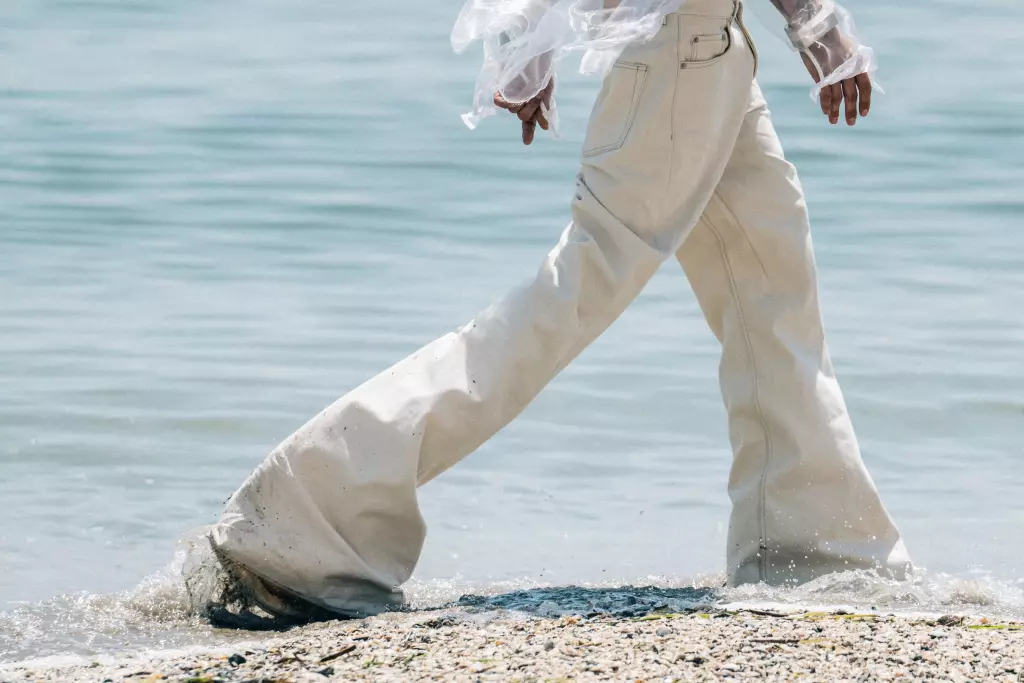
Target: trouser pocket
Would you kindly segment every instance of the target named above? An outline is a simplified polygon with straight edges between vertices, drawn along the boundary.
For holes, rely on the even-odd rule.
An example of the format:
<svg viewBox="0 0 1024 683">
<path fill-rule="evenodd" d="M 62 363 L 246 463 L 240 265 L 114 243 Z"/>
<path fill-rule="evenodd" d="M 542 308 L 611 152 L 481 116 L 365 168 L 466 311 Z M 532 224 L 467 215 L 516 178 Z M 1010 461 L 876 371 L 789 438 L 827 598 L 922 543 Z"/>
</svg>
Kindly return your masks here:
<svg viewBox="0 0 1024 683">
<path fill-rule="evenodd" d="M 679 56 L 681 68 L 697 68 L 709 66 L 718 62 L 727 55 L 733 45 L 733 36 L 730 29 L 733 22 L 733 16 L 711 16 L 685 13 L 680 15 Z"/>
<path fill-rule="evenodd" d="M 693 35 L 689 40 L 690 47 L 689 54 L 689 59 L 685 60 L 687 64 L 692 66 L 712 63 L 722 57 L 727 53 L 731 43 L 731 39 L 728 27 L 724 27 L 721 31 L 714 33 Z"/>
<path fill-rule="evenodd" d="M 621 148 L 630 134 L 647 82 L 649 67 L 644 64 L 620 61 L 615 64 L 612 70 L 606 78 L 590 119 L 583 150 L 583 157 L 590 157 Z"/>
</svg>

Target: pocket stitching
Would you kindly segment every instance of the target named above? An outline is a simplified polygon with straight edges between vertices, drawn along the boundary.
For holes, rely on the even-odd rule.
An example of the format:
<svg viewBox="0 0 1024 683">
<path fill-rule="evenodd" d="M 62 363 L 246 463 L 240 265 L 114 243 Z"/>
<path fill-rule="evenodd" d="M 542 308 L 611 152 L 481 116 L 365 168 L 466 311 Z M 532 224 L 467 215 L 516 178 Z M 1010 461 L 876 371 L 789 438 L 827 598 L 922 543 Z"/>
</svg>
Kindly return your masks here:
<svg viewBox="0 0 1024 683">
<path fill-rule="evenodd" d="M 691 58 L 688 63 L 697 63 L 709 61 L 717 59 L 725 54 L 729 48 L 729 44 L 728 29 L 724 29 L 718 33 L 698 34 L 691 36 Z M 716 39 L 724 45 L 722 52 L 708 60 L 699 60 L 696 56 L 697 46 L 702 42 L 708 42 L 701 39 Z"/>
<path fill-rule="evenodd" d="M 615 62 L 614 68 L 627 68 L 635 71 L 634 88 L 627 117 L 623 125 L 623 131 L 618 140 L 612 143 L 584 151 L 582 157 L 587 158 L 618 149 L 623 146 L 633 126 L 646 84 L 649 67 L 643 64 L 623 61 Z"/>
<path fill-rule="evenodd" d="M 730 26 L 729 28 L 725 29 L 724 33 L 727 43 L 724 51 L 720 54 L 710 59 L 697 61 L 687 60 L 681 62 L 679 67 L 688 69 L 693 68 L 701 68 L 715 64 L 724 58 L 732 49 L 735 43 Z"/>
</svg>

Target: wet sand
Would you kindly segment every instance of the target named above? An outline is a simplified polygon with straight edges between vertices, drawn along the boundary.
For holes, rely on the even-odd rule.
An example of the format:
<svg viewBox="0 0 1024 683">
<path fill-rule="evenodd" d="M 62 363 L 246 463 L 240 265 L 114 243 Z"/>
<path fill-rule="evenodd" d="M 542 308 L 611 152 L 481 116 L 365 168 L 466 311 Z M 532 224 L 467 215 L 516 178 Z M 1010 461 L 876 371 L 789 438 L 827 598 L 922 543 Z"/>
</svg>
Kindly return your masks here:
<svg viewBox="0 0 1024 683">
<path fill-rule="evenodd" d="M 947 615 L 930 619 L 837 612 L 778 612 L 754 609 L 737 611 L 708 608 L 677 614 L 665 608 L 639 616 L 607 614 L 543 617 L 503 609 L 455 607 L 438 610 L 387 614 L 362 620 L 328 622 L 299 627 L 250 645 L 239 644 L 230 649 L 157 652 L 106 661 L 32 662 L 0 666 L 0 681 L 88 681 L 261 682 L 454 680 L 459 681 L 701 681 L 751 679 L 775 681 L 868 681 L 883 680 L 1024 681 L 1024 624 Z"/>
</svg>

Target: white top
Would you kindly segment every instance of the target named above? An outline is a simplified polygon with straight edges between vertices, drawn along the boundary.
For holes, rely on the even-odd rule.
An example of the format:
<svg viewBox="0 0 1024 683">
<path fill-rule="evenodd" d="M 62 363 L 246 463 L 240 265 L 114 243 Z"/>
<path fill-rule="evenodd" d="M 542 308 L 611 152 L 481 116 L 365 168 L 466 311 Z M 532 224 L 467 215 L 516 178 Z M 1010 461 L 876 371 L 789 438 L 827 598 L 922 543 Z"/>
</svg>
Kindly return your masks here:
<svg viewBox="0 0 1024 683">
<path fill-rule="evenodd" d="M 649 40 L 661 29 L 665 16 L 678 10 L 686 0 L 466 0 L 451 35 L 453 48 L 460 53 L 478 39 L 483 43 L 483 65 L 476 85 L 472 110 L 462 117 L 468 127 L 473 128 L 484 118 L 497 112 L 492 99 L 497 91 L 509 102 L 520 103 L 535 97 L 548 83 L 554 72 L 556 62 L 571 52 L 582 52 L 581 74 L 605 76 L 630 42 Z M 837 21 L 832 23 L 846 38 L 837 44 L 835 32 L 801 51 L 812 53 L 820 73 L 820 80 L 811 91 L 815 99 L 820 89 L 860 73 L 873 73 L 877 67 L 873 51 L 858 42 L 852 18 L 844 8 L 830 0 L 757 0 L 769 7 L 782 36 L 805 35 L 821 24 L 822 7 L 827 14 L 832 5 Z M 557 115 L 553 104 L 548 119 L 557 131 Z M 806 12 L 808 6 L 814 7 L 816 11 Z"/>
</svg>

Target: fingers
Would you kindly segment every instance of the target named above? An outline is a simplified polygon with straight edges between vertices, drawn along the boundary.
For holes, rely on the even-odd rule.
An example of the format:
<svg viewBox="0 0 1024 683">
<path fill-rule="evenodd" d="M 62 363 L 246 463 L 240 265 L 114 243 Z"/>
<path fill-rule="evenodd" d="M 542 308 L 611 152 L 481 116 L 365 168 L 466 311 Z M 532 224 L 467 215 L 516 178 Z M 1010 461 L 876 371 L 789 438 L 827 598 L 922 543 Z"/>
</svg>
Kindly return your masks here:
<svg viewBox="0 0 1024 683">
<path fill-rule="evenodd" d="M 526 122 L 533 120 L 540 109 L 540 99 L 535 97 L 524 104 L 518 112 L 518 116 L 521 121 Z"/>
<path fill-rule="evenodd" d="M 506 110 L 516 115 L 524 107 L 526 103 L 515 103 L 507 101 L 499 92 L 496 92 L 493 98 L 493 102 L 496 107 Z"/>
<path fill-rule="evenodd" d="M 552 78 L 544 88 L 535 96 L 524 104 L 519 112 L 519 116 L 520 120 L 525 121 L 535 119 L 550 108 L 553 96 L 554 88 L 554 79 Z"/>
<path fill-rule="evenodd" d="M 493 102 L 496 107 L 506 110 L 516 115 L 522 123 L 522 140 L 525 145 L 530 145 L 534 141 L 537 126 L 546 131 L 551 127 L 545 113 L 551 104 L 554 87 L 553 78 L 544 89 L 529 101 L 521 103 L 511 103 L 504 98 L 499 91 L 493 95 Z"/>
<path fill-rule="evenodd" d="M 537 122 L 532 120 L 530 121 L 524 121 L 522 124 L 522 139 L 524 145 L 530 145 L 534 140 Z"/>
<path fill-rule="evenodd" d="M 545 114 L 550 111 L 553 99 L 554 88 L 555 86 L 553 76 L 552 78 L 540 94 L 541 105 L 537 115 L 537 120 L 543 130 L 547 131 L 549 128 L 549 123 Z"/>
<path fill-rule="evenodd" d="M 871 77 L 865 73 L 857 75 L 855 79 L 860 93 L 860 115 L 865 118 L 869 113 L 871 105 L 872 89 Z"/>
<path fill-rule="evenodd" d="M 853 78 L 842 81 L 842 86 L 843 94 L 845 101 L 845 111 L 846 121 L 848 126 L 855 126 L 857 117 L 858 91 L 856 81 Z"/>
<path fill-rule="evenodd" d="M 834 84 L 829 87 L 831 94 L 831 105 L 828 114 L 830 123 L 835 124 L 838 122 L 839 118 L 840 109 L 843 99 L 842 87 L 838 84 Z"/>
<path fill-rule="evenodd" d="M 843 92 L 839 83 L 821 88 L 819 99 L 822 111 L 829 119 L 830 123 L 834 124 L 838 122 L 839 112 L 840 106 L 843 100 Z"/>
<path fill-rule="evenodd" d="M 523 143 L 529 146 L 533 141 L 535 136 L 536 128 L 539 125 L 542 130 L 549 131 L 549 123 L 541 111 L 537 110 L 535 116 L 531 119 L 522 123 L 523 135 Z"/>
</svg>

